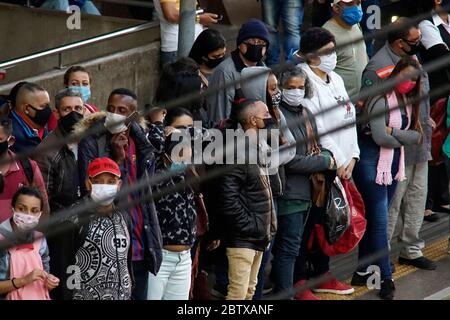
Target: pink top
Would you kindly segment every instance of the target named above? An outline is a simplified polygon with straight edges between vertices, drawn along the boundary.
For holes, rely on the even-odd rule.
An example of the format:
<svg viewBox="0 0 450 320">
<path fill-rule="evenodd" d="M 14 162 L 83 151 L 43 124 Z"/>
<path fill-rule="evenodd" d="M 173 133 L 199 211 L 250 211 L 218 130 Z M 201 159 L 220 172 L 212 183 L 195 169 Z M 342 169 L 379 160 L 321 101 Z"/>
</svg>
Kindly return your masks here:
<svg viewBox="0 0 450 320">
<path fill-rule="evenodd" d="M 37 240 L 31 244 L 20 245 L 8 250 L 10 254 L 10 279 L 24 277 L 35 269 L 45 270 L 44 269 L 42 261 L 39 251 L 44 238 L 40 238 L 41 234 L 37 232 L 36 236 Z M 50 300 L 49 292 L 42 280 L 37 280 L 25 286 L 11 292 L 6 295 L 6 300 Z"/>
</svg>

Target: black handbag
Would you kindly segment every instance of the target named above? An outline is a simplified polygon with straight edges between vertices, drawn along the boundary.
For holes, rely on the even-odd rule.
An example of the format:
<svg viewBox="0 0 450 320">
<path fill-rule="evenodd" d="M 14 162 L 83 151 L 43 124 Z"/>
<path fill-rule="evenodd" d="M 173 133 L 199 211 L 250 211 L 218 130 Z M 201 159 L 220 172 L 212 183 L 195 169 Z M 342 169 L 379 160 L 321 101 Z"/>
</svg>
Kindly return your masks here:
<svg viewBox="0 0 450 320">
<path fill-rule="evenodd" d="M 340 238 L 350 225 L 351 212 L 344 188 L 339 178 L 336 175 L 332 181 L 328 180 L 329 185 L 327 199 L 326 207 L 323 224 L 325 231 L 325 233 L 328 243 L 333 244 Z"/>
</svg>

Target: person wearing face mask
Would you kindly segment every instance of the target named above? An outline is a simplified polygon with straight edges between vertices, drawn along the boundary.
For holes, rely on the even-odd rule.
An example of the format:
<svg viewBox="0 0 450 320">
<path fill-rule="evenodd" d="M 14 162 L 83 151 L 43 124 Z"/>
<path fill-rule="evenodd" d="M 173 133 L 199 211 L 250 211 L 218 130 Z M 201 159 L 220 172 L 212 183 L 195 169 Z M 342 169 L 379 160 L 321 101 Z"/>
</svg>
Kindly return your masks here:
<svg viewBox="0 0 450 320">
<path fill-rule="evenodd" d="M 16 192 L 23 186 L 34 186 L 38 188 L 43 197 L 43 213 L 42 220 L 47 219 L 49 212 L 48 198 L 45 183 L 40 169 L 35 161 L 28 158 L 19 160 L 15 158 L 16 154 L 10 150 L 15 142 L 15 138 L 13 134 L 13 130 L 12 119 L 1 115 L 0 120 L 0 223 L 11 218 L 13 214 L 11 210 L 11 200 Z"/>
<path fill-rule="evenodd" d="M 400 216 L 400 206 L 403 201 L 412 201 L 403 199 L 411 199 L 410 193 L 414 194 L 416 188 L 423 188 L 425 183 L 428 190 L 427 199 L 414 195 L 413 198 L 416 202 L 414 211 L 423 211 L 424 219 L 435 222 L 439 217 L 435 212 L 441 212 L 439 200 L 442 193 L 441 185 L 448 185 L 445 172 L 445 165 L 435 166 L 428 164 L 432 158 L 431 151 L 432 130 L 435 124 L 430 115 L 430 99 L 426 98 L 420 102 L 420 121 L 423 132 L 423 143 L 417 145 L 405 146 L 405 164 L 407 168 L 406 173 L 409 183 L 401 183 L 392 201 L 390 213 L 393 217 Z M 398 62 L 404 57 L 408 57 L 416 51 L 416 46 L 410 47 L 414 44 L 419 44 L 421 37 L 421 30 L 415 26 L 401 28 L 388 34 L 388 40 L 384 47 L 370 60 L 363 74 L 363 89 L 373 87 L 387 79 Z M 409 258 L 414 259 L 421 257 L 421 249 L 423 242 L 419 239 L 416 227 L 419 222 L 413 222 L 411 231 L 414 236 L 407 240 L 410 253 Z M 428 74 L 424 73 L 422 77 L 422 96 L 430 93 L 430 86 Z M 391 25 L 397 27 L 412 20 L 406 18 L 400 18 Z M 405 217 L 417 219 L 416 213 L 412 212 Z M 433 266 L 425 262 L 422 267 L 428 268 Z M 404 253 L 404 258 L 409 256 Z M 415 55 L 411 56 L 416 59 Z M 420 209 L 425 206 L 424 210 Z"/>
<path fill-rule="evenodd" d="M 196 239 L 196 220 L 197 216 L 194 199 L 194 190 L 188 185 L 187 187 L 158 198 L 155 203 L 163 238 L 163 258 L 160 270 L 157 275 L 149 274 L 148 300 L 188 300 L 190 291 L 192 262 L 191 257 L 191 249 Z M 156 167 L 156 174 L 161 174 L 165 172 L 181 170 L 178 174 L 162 181 L 153 188 L 154 193 L 158 193 L 164 190 L 185 182 L 187 174 L 184 170 L 191 161 L 192 152 L 190 144 L 180 146 L 180 141 L 174 136 L 175 131 L 181 133 L 178 129 L 174 129 L 166 138 L 163 154 L 158 159 Z"/>
<path fill-rule="evenodd" d="M 88 115 L 100 111 L 94 104 L 88 104 L 87 102 L 91 97 L 91 78 L 89 73 L 84 67 L 80 66 L 73 66 L 68 68 L 64 75 L 63 80 L 64 86 L 72 91 L 79 92 L 83 101 L 84 105 L 84 115 Z M 57 110 L 54 110 L 48 124 L 48 128 L 49 132 L 53 131 L 58 125 L 59 114 Z"/>
<path fill-rule="evenodd" d="M 52 113 L 49 96 L 46 90 L 40 86 L 34 83 L 25 83 L 20 88 L 17 93 L 14 109 L 11 111 L 10 116 L 13 122 L 13 134 L 16 139 L 12 151 L 18 153 L 26 151 L 30 151 L 38 145 L 48 133 L 47 125 Z"/>
<path fill-rule="evenodd" d="M 275 292 L 281 291 L 304 284 L 309 275 L 306 270 L 307 261 L 313 265 L 315 273 L 311 276 L 319 276 L 329 271 L 328 260 L 323 254 L 316 253 L 313 260 L 313 255 L 307 251 L 307 242 L 315 222 L 320 220 L 321 215 L 312 209 L 312 195 L 310 183 L 310 174 L 318 172 L 322 172 L 335 169 L 335 162 L 331 153 L 319 145 L 314 155 L 305 144 L 297 144 L 296 149 L 296 154 L 293 160 L 285 165 L 286 185 L 286 190 L 278 202 L 278 230 L 273 251 L 275 257 L 272 268 L 272 274 L 275 280 Z M 310 81 L 303 70 L 297 66 L 292 66 L 280 75 L 280 86 L 282 90 L 282 99 L 280 108 L 288 120 L 288 125 L 296 141 L 304 141 L 313 135 L 317 137 L 317 126 L 314 116 L 308 108 L 310 103 L 307 99 L 312 97 L 313 92 Z M 341 293 L 352 289 L 333 278 L 328 283 L 319 285 L 320 289 L 329 288 Z M 306 290 L 295 295 L 294 300 L 319 300 L 310 290 Z M 309 120 L 308 127 L 303 120 Z"/>
<path fill-rule="evenodd" d="M 368 57 L 366 51 L 366 46 L 364 40 L 362 39 L 363 35 L 359 24 L 362 18 L 363 14 L 361 7 L 361 0 L 334 0 L 332 4 L 333 17 L 322 26 L 334 35 L 337 47 L 336 51 L 337 57 L 337 63 L 334 71 L 342 77 L 347 91 L 350 97 L 357 95 L 360 91 L 362 74 L 368 62 Z M 348 41 L 353 41 L 349 45 L 342 47 L 342 44 L 350 42 Z M 360 39 L 360 41 L 354 41 Z"/>
<path fill-rule="evenodd" d="M 405 57 L 399 61 L 390 75 L 390 79 L 398 79 L 397 84 L 393 90 L 385 94 L 372 97 L 367 101 L 363 111 L 371 119 L 359 130 L 359 139 L 361 151 L 361 158 L 354 170 L 354 180 L 364 201 L 367 226 L 365 233 L 359 245 L 359 261 L 363 260 L 375 253 L 389 251 L 388 241 L 389 205 L 393 205 L 393 197 L 400 183 L 405 183 L 406 178 L 415 180 L 413 171 L 406 177 L 405 156 L 404 145 L 416 145 L 423 141 L 423 133 L 420 122 L 420 104 L 411 102 L 422 94 L 421 76 L 410 79 L 401 79 L 420 69 L 417 61 L 409 57 Z M 374 263 L 379 266 L 381 274 L 381 287 L 379 294 L 380 298 L 392 300 L 394 296 L 395 286 L 393 281 L 389 255 L 385 254 Z M 422 199 L 422 207 L 424 203 L 424 194 L 425 184 L 423 180 L 420 185 L 414 187 L 415 193 L 410 192 L 404 205 L 408 206 L 405 213 L 415 210 L 418 203 L 414 198 Z M 373 274 L 367 271 L 368 265 L 364 264 L 353 275 L 352 284 L 356 286 L 366 286 L 368 278 Z M 408 219 L 409 223 L 414 224 L 419 231 L 421 223 L 417 219 Z M 387 110 L 385 117 L 374 117 L 374 115 Z M 397 221 L 393 221 L 391 226 L 393 231 Z M 407 105 L 397 108 L 402 103 Z"/>
<path fill-rule="evenodd" d="M 243 77 L 251 77 L 266 71 L 264 76 L 255 77 L 250 80 L 243 82 L 241 86 L 242 93 L 246 98 L 258 100 L 264 102 L 268 106 L 270 115 L 275 121 L 274 125 L 267 130 L 273 129 L 279 131 L 279 140 L 276 145 L 271 141 L 269 141 L 272 148 L 284 148 L 279 154 L 278 162 L 273 167 L 274 171 L 269 175 L 272 193 L 274 200 L 274 207 L 277 212 L 277 200 L 284 193 L 283 186 L 285 179 L 283 166 L 294 158 L 295 154 L 295 148 L 286 148 L 288 144 L 295 144 L 295 139 L 287 126 L 285 117 L 279 108 L 281 100 L 281 92 L 278 86 L 278 82 L 277 77 L 273 74 L 269 68 L 263 67 L 251 67 L 243 69 L 241 73 Z M 265 281 L 265 267 L 270 257 L 271 247 L 264 252 L 260 270 L 258 274 L 258 282 L 253 300 L 261 300 Z M 269 136 L 272 133 L 268 131 Z"/>
<path fill-rule="evenodd" d="M 217 67 L 215 69 L 208 84 L 213 87 L 219 87 L 223 86 L 227 83 L 236 81 L 241 78 L 241 72 L 245 67 L 260 66 L 264 66 L 263 60 L 269 46 L 269 35 L 268 30 L 265 24 L 259 20 L 255 19 L 250 19 L 242 25 L 239 31 L 236 43 L 238 48 Z M 215 124 L 219 123 L 222 120 L 229 118 L 231 111 L 231 106 L 236 97 L 236 87 L 231 86 L 221 90 L 214 94 L 207 97 L 209 106 L 207 114 L 208 121 Z"/>
<path fill-rule="evenodd" d="M 67 144 L 59 148 L 46 149 L 51 146 L 66 138 L 74 131 L 76 125 L 83 119 L 85 111 L 85 107 L 80 93 L 69 89 L 64 89 L 55 96 L 55 108 L 58 114 L 58 126 L 43 141 L 37 148 L 33 156 L 39 166 L 44 177 L 46 189 L 50 196 L 49 201 L 51 212 L 54 213 L 70 206 L 81 198 L 80 180 L 78 170 L 78 143 Z M 72 292 L 66 286 L 67 273 L 66 269 L 69 264 L 69 258 L 64 252 L 73 245 L 70 237 L 63 234 L 52 237 L 48 239 L 49 243 L 50 253 L 52 257 L 51 267 L 57 277 L 62 280 L 62 285 L 55 289 L 51 294 L 53 299 L 71 299 Z"/>
<path fill-rule="evenodd" d="M 85 106 L 85 113 L 86 115 L 101 111 L 93 104 L 87 103 L 91 97 L 91 85 L 92 85 L 90 73 L 82 66 L 75 65 L 71 67 L 66 71 L 64 75 L 63 82 L 65 87 L 71 89 L 80 93 L 82 97 L 83 102 Z"/>
<path fill-rule="evenodd" d="M 89 129 L 100 130 L 95 134 L 89 135 L 82 139 L 78 146 L 78 162 L 80 181 L 85 180 L 87 169 L 91 161 L 98 157 L 109 157 L 119 164 L 122 175 L 123 185 L 133 185 L 140 179 L 153 175 L 154 170 L 155 148 L 149 141 L 143 128 L 142 118 L 137 119 L 137 95 L 132 91 L 125 88 L 120 88 L 112 91 L 109 97 L 105 113 L 101 112 L 85 117 L 79 124 L 77 131 L 82 132 Z M 133 269 L 136 285 L 133 290 L 133 299 L 146 300 L 147 294 L 148 272 L 156 274 L 162 260 L 162 242 L 155 207 L 152 201 L 138 203 L 135 207 L 129 208 L 129 213 L 132 217 L 133 225 L 132 233 Z M 140 199 L 142 194 L 149 195 L 150 189 L 141 190 L 128 194 L 129 201 Z M 81 185 L 81 192 L 82 196 L 88 193 L 85 187 Z"/>
<path fill-rule="evenodd" d="M 121 172 L 118 164 L 109 158 L 95 158 L 89 165 L 87 171 L 86 187 L 89 191 L 89 195 L 73 205 L 73 207 L 79 206 L 91 201 L 98 206 L 93 209 L 68 219 L 72 226 L 74 240 L 72 249 L 66 252 L 72 259 L 72 263 L 68 266 L 67 273 L 74 275 L 70 270 L 74 266 L 81 270 L 76 280 L 79 285 L 72 289 L 72 300 L 130 300 L 132 295 L 133 276 L 132 271 L 132 246 L 131 242 L 132 224 L 129 214 L 124 210 L 117 207 L 114 201 L 122 185 Z"/>
<path fill-rule="evenodd" d="M 200 73 L 203 79 L 202 81 L 205 87 L 208 88 L 208 80 L 211 76 L 215 68 L 225 59 L 226 49 L 226 41 L 222 34 L 218 31 L 213 29 L 207 29 L 202 31 L 195 41 L 188 56 L 193 59 L 200 67 Z"/>
<path fill-rule="evenodd" d="M 254 294 L 263 253 L 269 245 L 276 230 L 276 223 L 273 219 L 274 215 L 274 210 L 270 184 L 267 173 L 267 167 L 262 162 L 253 163 L 245 151 L 234 155 L 236 161 L 244 152 L 246 155 L 233 164 L 233 168 L 217 179 L 217 213 L 211 217 L 210 224 L 213 233 L 220 235 L 221 244 L 226 248 L 226 255 L 228 259 L 228 277 L 229 281 L 226 300 L 237 300 L 252 299 Z M 271 118 L 268 108 L 263 102 L 249 99 L 245 99 L 234 106 L 236 119 L 242 127 L 252 146 L 260 147 L 257 136 L 259 130 L 265 128 L 267 120 Z"/>
<path fill-rule="evenodd" d="M 355 121 L 356 117 L 355 111 L 355 107 L 349 99 L 343 80 L 334 70 L 337 63 L 337 55 L 335 51 L 335 42 L 334 37 L 328 30 L 321 28 L 311 28 L 304 33 L 300 45 L 300 53 L 307 61 L 299 65 L 307 75 L 316 94 L 309 99 L 311 102 L 308 108 L 314 115 L 323 112 L 315 117 L 319 134 L 324 134 L 337 127 L 347 124 L 353 124 L 339 131 L 323 135 L 320 140 L 323 147 L 331 151 L 336 161 L 338 178 L 349 180 L 351 178 L 353 169 L 359 157 L 359 151 Z M 321 112 L 330 108 L 333 108 L 329 111 Z"/>
<path fill-rule="evenodd" d="M 40 193 L 37 189 L 28 187 L 21 187 L 14 195 L 12 199 L 11 206 L 14 213 L 12 217 L 0 224 L 0 241 L 18 241 L 20 244 L 0 252 L 0 299 L 13 300 L 50 300 L 49 292 L 59 285 L 60 280 L 50 273 L 49 259 L 50 260 L 46 239 L 40 232 L 34 231 L 39 222 L 43 207 L 43 199 Z"/>
</svg>

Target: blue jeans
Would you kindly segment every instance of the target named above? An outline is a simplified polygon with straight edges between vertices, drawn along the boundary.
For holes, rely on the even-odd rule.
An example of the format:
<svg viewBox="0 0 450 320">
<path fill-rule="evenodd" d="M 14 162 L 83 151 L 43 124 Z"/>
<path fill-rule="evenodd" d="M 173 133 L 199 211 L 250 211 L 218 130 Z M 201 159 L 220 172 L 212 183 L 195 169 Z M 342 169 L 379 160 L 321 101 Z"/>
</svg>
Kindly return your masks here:
<svg viewBox="0 0 450 320">
<path fill-rule="evenodd" d="M 300 32 L 304 13 L 302 0 L 262 0 L 262 6 L 263 20 L 268 26 L 270 37 L 270 42 L 265 63 L 269 66 L 275 65 L 280 63 L 280 39 L 278 29 L 280 18 L 283 27 L 284 41 L 284 50 L 285 60 L 288 60 L 294 51 L 298 50 L 300 41 Z"/>
<path fill-rule="evenodd" d="M 165 66 L 166 64 L 174 62 L 177 60 L 177 51 L 171 52 L 162 52 L 161 50 L 160 57 L 160 64 L 161 68 Z"/>
<path fill-rule="evenodd" d="M 149 274 L 148 284 L 148 300 L 188 300 L 191 283 L 191 270 L 192 264 L 190 250 L 188 250 L 181 252 L 173 252 L 163 249 L 163 260 L 159 271 L 157 275 Z"/>
<path fill-rule="evenodd" d="M 354 181 L 364 201 L 365 206 L 367 223 L 366 231 L 359 245 L 359 260 L 367 258 L 374 254 L 384 252 L 387 254 L 372 263 L 365 263 L 359 266 L 359 271 L 365 271 L 368 265 L 375 264 L 380 267 L 381 275 L 381 280 L 392 279 L 392 274 L 390 266 L 390 262 L 387 231 L 388 227 L 388 210 L 390 202 L 394 194 L 397 185 L 395 179 L 389 186 L 380 185 L 375 182 L 377 171 L 377 165 L 379 157 L 379 147 L 372 141 L 360 141 L 360 160 L 355 167 L 353 174 Z M 393 177 L 397 174 L 398 169 L 400 149 L 395 149 L 391 172 Z"/>
<path fill-rule="evenodd" d="M 40 8 L 53 10 L 66 11 L 69 6 L 69 0 L 46 0 L 40 7 Z M 102 15 L 99 11 L 95 6 L 92 1 L 86 1 L 82 7 L 80 9 L 82 13 L 85 13 L 95 15 Z"/>
<path fill-rule="evenodd" d="M 291 289 L 293 287 L 294 273 L 294 269 L 297 257 L 300 249 L 305 220 L 308 211 L 301 212 L 285 215 L 278 216 L 278 227 L 273 250 L 274 257 L 271 276 L 274 282 L 274 292 L 278 292 Z"/>
<path fill-rule="evenodd" d="M 253 298 L 253 300 L 261 300 L 263 296 L 263 291 L 265 283 L 265 272 L 266 266 L 269 261 L 274 242 L 273 238 L 268 249 L 264 252 L 261 263 L 260 269 L 258 275 L 258 281 L 255 292 Z M 276 214 L 278 211 L 278 207 L 276 199 L 273 199 L 274 208 Z"/>
</svg>

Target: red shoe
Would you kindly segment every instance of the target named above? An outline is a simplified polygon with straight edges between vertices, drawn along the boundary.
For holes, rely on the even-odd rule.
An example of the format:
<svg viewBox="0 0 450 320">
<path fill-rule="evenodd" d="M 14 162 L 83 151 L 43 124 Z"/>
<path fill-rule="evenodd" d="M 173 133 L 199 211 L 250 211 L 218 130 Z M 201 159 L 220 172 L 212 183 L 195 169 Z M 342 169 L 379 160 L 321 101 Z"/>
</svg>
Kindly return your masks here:
<svg viewBox="0 0 450 320">
<path fill-rule="evenodd" d="M 294 296 L 294 300 L 321 300 L 319 297 L 315 296 L 311 290 L 309 289 L 303 291 L 298 293 Z M 307 281 L 305 280 L 299 280 L 294 286 L 294 288 L 296 288 L 302 285 Z"/>
<path fill-rule="evenodd" d="M 313 289 L 314 292 L 321 293 L 330 293 L 342 295 L 346 295 L 351 294 L 355 291 L 354 288 L 337 280 L 335 277 L 332 278 L 326 282 L 321 284 L 316 288 Z"/>
</svg>

